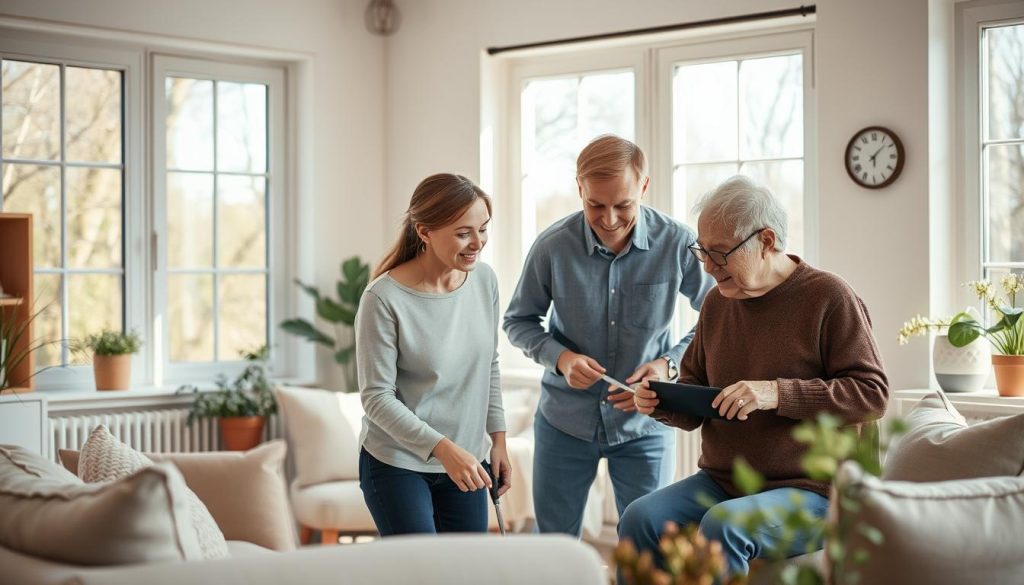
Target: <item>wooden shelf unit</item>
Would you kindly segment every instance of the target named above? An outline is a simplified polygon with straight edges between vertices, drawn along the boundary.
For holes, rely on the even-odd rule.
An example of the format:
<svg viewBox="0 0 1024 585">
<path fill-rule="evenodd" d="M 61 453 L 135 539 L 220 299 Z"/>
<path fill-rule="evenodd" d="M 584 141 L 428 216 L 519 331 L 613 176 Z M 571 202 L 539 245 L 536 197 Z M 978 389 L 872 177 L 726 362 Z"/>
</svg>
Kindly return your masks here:
<svg viewBox="0 0 1024 585">
<path fill-rule="evenodd" d="M 17 354 L 26 351 L 35 339 L 30 319 L 33 313 L 33 231 L 32 214 L 0 213 L 0 282 L 5 293 L 14 297 L 0 299 L 0 311 L 4 312 L 5 318 L 13 314 L 18 323 L 28 323 L 27 327 L 13 351 Z M 3 393 L 12 392 L 30 392 L 33 388 L 34 357 L 31 353 L 7 375 L 18 387 L 5 389 Z"/>
</svg>

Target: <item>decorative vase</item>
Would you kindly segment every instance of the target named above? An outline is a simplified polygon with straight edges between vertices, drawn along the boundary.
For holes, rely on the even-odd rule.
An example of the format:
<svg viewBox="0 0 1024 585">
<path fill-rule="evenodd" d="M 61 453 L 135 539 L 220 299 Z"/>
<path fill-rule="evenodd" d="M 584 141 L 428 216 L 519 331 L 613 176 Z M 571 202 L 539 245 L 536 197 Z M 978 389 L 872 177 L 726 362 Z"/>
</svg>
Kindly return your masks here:
<svg viewBox="0 0 1024 585">
<path fill-rule="evenodd" d="M 934 373 L 939 386 L 946 392 L 971 392 L 981 390 L 989 376 L 992 357 L 989 342 L 981 336 L 964 347 L 955 347 L 949 341 L 947 335 L 935 335 L 932 360 Z"/>
<path fill-rule="evenodd" d="M 1016 355 L 992 355 L 992 364 L 995 372 L 997 391 L 1002 396 L 1024 396 L 1024 356 Z"/>
<path fill-rule="evenodd" d="M 246 451 L 258 445 L 262 438 L 262 433 L 266 417 L 260 416 L 245 416 L 243 417 L 228 417 L 219 419 L 219 426 L 224 450 L 233 451 Z"/>
<path fill-rule="evenodd" d="M 131 371 L 131 353 L 121 355 L 93 355 L 93 361 L 94 377 L 97 391 L 119 390 L 126 390 L 130 387 Z"/>
</svg>

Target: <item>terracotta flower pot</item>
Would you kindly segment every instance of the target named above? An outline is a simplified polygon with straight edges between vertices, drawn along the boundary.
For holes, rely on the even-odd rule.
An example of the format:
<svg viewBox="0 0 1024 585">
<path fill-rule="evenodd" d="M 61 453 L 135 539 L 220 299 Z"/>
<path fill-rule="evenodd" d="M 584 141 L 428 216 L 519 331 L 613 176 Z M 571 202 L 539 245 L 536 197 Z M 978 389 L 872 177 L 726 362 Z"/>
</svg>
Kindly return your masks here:
<svg viewBox="0 0 1024 585">
<path fill-rule="evenodd" d="M 260 443 L 265 422 L 265 416 L 247 416 L 243 417 L 230 417 L 218 419 L 222 440 L 222 446 L 224 450 L 233 451 L 243 451 L 251 449 Z"/>
<path fill-rule="evenodd" d="M 100 391 L 115 390 L 126 390 L 130 387 L 131 371 L 131 354 L 122 355 L 93 355 L 93 366 L 96 389 Z"/>
<path fill-rule="evenodd" d="M 1024 356 L 1010 355 L 993 355 L 992 359 L 996 380 L 997 390 L 1001 396 L 1024 396 Z"/>
</svg>

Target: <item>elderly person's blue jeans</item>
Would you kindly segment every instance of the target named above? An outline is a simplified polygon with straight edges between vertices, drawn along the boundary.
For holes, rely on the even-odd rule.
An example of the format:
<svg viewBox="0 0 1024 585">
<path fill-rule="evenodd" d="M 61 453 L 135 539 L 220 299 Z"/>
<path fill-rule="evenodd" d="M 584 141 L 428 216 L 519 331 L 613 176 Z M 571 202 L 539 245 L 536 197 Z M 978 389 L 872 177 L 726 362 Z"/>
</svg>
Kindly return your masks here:
<svg viewBox="0 0 1024 585">
<path fill-rule="evenodd" d="M 795 493 L 801 500 L 799 506 L 818 518 L 824 518 L 828 507 L 828 499 L 816 493 L 796 488 L 779 488 L 744 497 L 732 498 L 703 470 L 683 480 L 638 499 L 628 506 L 619 523 L 619 539 L 631 539 L 639 551 L 650 550 L 660 567 L 662 559 L 658 549 L 658 543 L 666 522 L 670 521 L 682 526 L 697 522 L 705 538 L 720 541 L 731 574 L 746 574 L 749 569 L 749 561 L 773 551 L 781 540 L 783 529 L 777 510 L 793 510 L 798 505 L 792 500 Z M 743 526 L 720 520 L 715 510 L 724 510 L 732 519 L 737 514 L 760 508 L 769 514 L 769 522 L 754 533 L 748 533 Z M 787 548 L 786 557 L 804 554 L 811 539 L 817 539 L 817 548 L 821 547 L 820 534 L 797 534 L 795 539 Z M 716 503 L 710 510 L 706 504 L 711 502 Z M 698 497 L 702 492 L 706 498 Z"/>
<path fill-rule="evenodd" d="M 359 459 L 360 485 L 367 505 L 381 536 L 451 532 L 486 532 L 488 527 L 488 507 L 490 500 L 487 488 L 463 493 L 446 473 L 429 473 L 412 471 L 387 464 L 377 459 L 362 448 Z M 490 473 L 490 465 L 485 461 L 481 465 Z"/>
</svg>

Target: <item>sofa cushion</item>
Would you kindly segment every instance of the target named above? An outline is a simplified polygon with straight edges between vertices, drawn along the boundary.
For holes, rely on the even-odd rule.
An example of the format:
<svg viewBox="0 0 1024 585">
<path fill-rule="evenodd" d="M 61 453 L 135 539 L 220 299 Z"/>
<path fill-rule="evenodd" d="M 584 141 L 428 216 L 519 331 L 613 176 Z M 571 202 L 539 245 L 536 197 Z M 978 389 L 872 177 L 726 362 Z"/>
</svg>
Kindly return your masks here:
<svg viewBox="0 0 1024 585">
<path fill-rule="evenodd" d="M 181 472 L 187 484 L 205 505 L 228 541 L 247 541 L 266 548 L 282 551 L 294 549 L 296 545 L 294 523 L 288 501 L 283 468 L 287 447 L 283 440 L 272 440 L 245 452 L 161 453 L 145 453 L 152 461 L 173 463 Z M 69 470 L 78 470 L 79 451 L 60 449 L 58 453 L 61 463 Z"/>
<path fill-rule="evenodd" d="M 884 466 L 883 479 L 924 482 L 971 478 L 1020 475 L 1024 469 L 1024 414 L 998 418 L 970 425 L 943 394 L 939 393 L 922 399 L 906 417 L 907 432 L 894 440 L 888 451 Z"/>
<path fill-rule="evenodd" d="M 0 546 L 29 555 L 61 562 L 85 565 L 110 565 L 162 561 L 201 560 L 203 556 L 191 522 L 186 485 L 179 472 L 172 465 L 160 464 L 145 468 L 116 481 L 89 485 L 38 455 L 16 446 L 0 446 Z"/>
<path fill-rule="evenodd" d="M 302 488 L 293 483 L 292 487 L 291 500 L 295 515 L 300 524 L 315 529 L 340 529 L 346 532 L 372 532 L 376 530 L 374 522 L 366 504 L 358 481 L 354 480 L 326 482 Z"/>
<path fill-rule="evenodd" d="M 112 435 L 103 424 L 94 428 L 82 449 L 78 467 L 79 477 L 87 483 L 103 482 L 116 480 L 153 465 L 152 460 L 128 446 Z M 186 487 L 193 527 L 204 557 L 208 559 L 227 557 L 229 554 L 224 536 L 204 504 L 194 492 Z"/>
<path fill-rule="evenodd" d="M 842 466 L 835 482 L 837 489 L 851 488 L 859 507 L 855 512 L 843 512 L 833 505 L 829 515 L 851 521 L 847 545 L 848 555 L 862 549 L 868 553 L 866 564 L 853 566 L 860 574 L 860 583 L 880 584 L 927 583 L 931 585 L 974 583 L 997 584 L 1019 583 L 1024 571 L 1024 557 L 1021 553 L 1020 520 L 1024 515 L 1024 477 L 994 477 L 924 483 L 882 480 L 866 474 L 855 463 L 849 462 Z M 875 527 L 884 536 L 884 542 L 879 546 L 870 543 L 859 530 L 863 526 Z"/>
<path fill-rule="evenodd" d="M 296 486 L 303 487 L 325 482 L 358 479 L 358 446 L 362 412 L 358 394 L 337 393 L 316 389 L 282 387 L 275 390 L 277 400 L 284 417 L 296 468 Z"/>
</svg>

